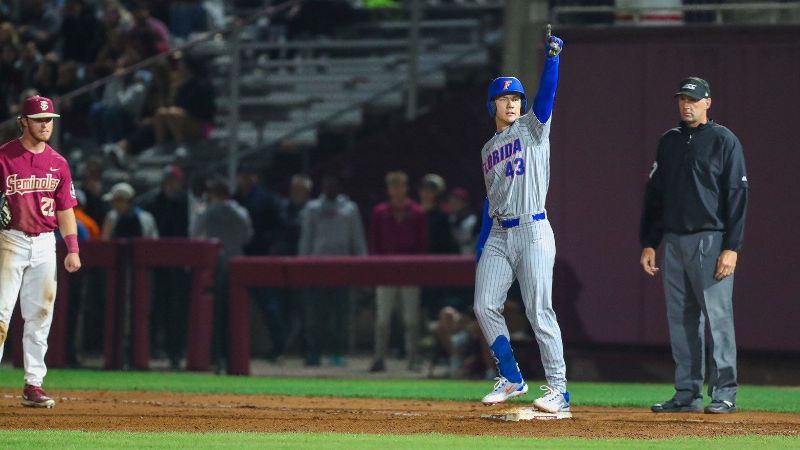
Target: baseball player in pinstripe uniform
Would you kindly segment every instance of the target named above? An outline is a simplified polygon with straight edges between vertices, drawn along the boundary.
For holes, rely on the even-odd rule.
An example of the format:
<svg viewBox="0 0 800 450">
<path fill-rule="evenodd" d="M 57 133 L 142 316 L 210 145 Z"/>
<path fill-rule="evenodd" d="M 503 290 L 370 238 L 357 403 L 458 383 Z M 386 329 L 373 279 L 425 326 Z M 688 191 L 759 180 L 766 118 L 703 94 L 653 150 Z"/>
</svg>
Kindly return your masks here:
<svg viewBox="0 0 800 450">
<path fill-rule="evenodd" d="M 565 364 L 560 330 L 552 304 L 551 291 L 555 249 L 554 236 L 544 207 L 549 183 L 549 138 L 552 110 L 557 84 L 559 55 L 564 41 L 551 35 L 548 24 L 545 61 L 539 88 L 530 111 L 526 94 L 520 81 L 512 77 L 499 77 L 490 84 L 487 102 L 489 113 L 495 122 L 497 132 L 484 146 L 481 153 L 487 197 L 484 207 L 482 228 L 477 247 L 478 259 L 474 311 L 497 364 L 499 376 L 493 390 L 482 399 L 483 403 L 489 405 L 503 402 L 509 398 L 522 395 L 528 391 L 510 345 L 508 330 L 502 313 L 507 292 L 515 278 L 519 281 L 527 316 L 535 332 L 548 385 L 542 387 L 543 395 L 533 402 L 537 409 L 551 413 L 569 412 L 569 394 L 566 389 Z"/>
</svg>

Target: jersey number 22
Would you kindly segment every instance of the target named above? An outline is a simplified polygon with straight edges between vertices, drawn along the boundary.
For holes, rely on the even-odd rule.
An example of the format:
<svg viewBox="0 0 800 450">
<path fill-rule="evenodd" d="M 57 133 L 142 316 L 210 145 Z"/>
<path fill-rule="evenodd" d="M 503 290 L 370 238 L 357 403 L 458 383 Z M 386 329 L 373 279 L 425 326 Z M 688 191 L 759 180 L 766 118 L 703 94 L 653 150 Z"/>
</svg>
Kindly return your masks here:
<svg viewBox="0 0 800 450">
<path fill-rule="evenodd" d="M 44 217 L 51 217 L 55 215 L 54 206 L 55 198 L 43 197 L 41 200 L 41 211 Z"/>
</svg>

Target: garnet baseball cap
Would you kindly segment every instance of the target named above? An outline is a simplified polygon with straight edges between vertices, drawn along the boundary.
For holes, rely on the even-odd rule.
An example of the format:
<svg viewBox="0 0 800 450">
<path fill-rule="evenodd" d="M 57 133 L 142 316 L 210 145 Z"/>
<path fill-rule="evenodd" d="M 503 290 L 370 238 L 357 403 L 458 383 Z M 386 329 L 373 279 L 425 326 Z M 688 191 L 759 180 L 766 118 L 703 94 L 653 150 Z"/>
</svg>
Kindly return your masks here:
<svg viewBox="0 0 800 450">
<path fill-rule="evenodd" d="M 697 77 L 690 77 L 681 81 L 679 85 L 679 90 L 673 96 L 685 95 L 697 99 L 711 98 L 710 87 L 707 81 Z"/>
<path fill-rule="evenodd" d="M 461 200 L 466 203 L 469 203 L 470 197 L 469 193 L 468 192 L 465 188 L 461 187 L 457 187 L 452 190 L 450 194 L 451 198 L 456 198 Z"/>
<path fill-rule="evenodd" d="M 22 111 L 22 115 L 31 118 L 61 117 L 60 115 L 55 113 L 54 105 L 52 100 L 48 98 L 36 95 L 26 98 L 23 103 Z"/>
</svg>

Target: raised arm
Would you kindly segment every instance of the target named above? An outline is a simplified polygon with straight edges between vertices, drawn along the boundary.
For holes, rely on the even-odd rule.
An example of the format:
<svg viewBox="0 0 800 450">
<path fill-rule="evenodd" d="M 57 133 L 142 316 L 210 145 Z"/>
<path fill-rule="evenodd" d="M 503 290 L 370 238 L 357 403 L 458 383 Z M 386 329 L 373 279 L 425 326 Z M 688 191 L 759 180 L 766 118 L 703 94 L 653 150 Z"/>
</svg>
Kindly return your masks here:
<svg viewBox="0 0 800 450">
<path fill-rule="evenodd" d="M 563 42 L 560 38 L 550 35 L 550 27 L 548 24 L 548 29 L 545 46 L 546 52 L 546 56 L 538 90 L 533 105 L 533 111 L 539 121 L 544 124 L 551 118 L 558 81 L 559 55 L 563 47 Z"/>
</svg>

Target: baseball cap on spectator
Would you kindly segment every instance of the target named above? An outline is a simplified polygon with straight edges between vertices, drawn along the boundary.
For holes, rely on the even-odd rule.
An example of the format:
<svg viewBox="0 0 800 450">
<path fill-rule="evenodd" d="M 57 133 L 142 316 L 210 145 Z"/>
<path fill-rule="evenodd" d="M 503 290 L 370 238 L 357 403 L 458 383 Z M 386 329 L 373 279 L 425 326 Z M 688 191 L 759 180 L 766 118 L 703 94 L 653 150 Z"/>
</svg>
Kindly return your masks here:
<svg viewBox="0 0 800 450">
<path fill-rule="evenodd" d="M 436 174 L 431 173 L 424 176 L 420 183 L 420 188 L 425 188 L 430 189 L 434 191 L 438 194 L 442 194 L 446 189 L 446 184 L 443 178 Z"/>
<path fill-rule="evenodd" d="M 462 187 L 455 187 L 457 188 L 453 188 L 450 194 L 451 197 L 454 198 L 458 199 L 468 204 L 470 199 L 468 191 Z"/>
<path fill-rule="evenodd" d="M 169 179 L 171 178 L 183 181 L 185 177 L 184 171 L 178 165 L 172 164 L 168 164 L 164 169 L 163 175 L 164 179 Z"/>
<path fill-rule="evenodd" d="M 86 205 L 87 200 L 85 192 L 81 189 L 76 188 L 75 191 L 75 197 L 78 203 L 78 205 L 82 205 L 80 206 Z"/>
<path fill-rule="evenodd" d="M 140 69 L 134 72 L 134 79 L 139 80 L 146 84 L 147 84 L 151 81 L 152 77 L 152 73 L 148 70 L 144 69 Z"/>
<path fill-rule="evenodd" d="M 135 191 L 133 187 L 129 184 L 125 182 L 119 182 L 112 186 L 109 192 L 103 195 L 103 200 L 108 201 L 118 199 L 131 200 L 135 195 Z"/>
<path fill-rule="evenodd" d="M 22 116 L 36 119 L 37 118 L 60 117 L 60 115 L 55 113 L 54 105 L 52 100 L 42 96 L 35 95 L 25 99 L 22 108 Z"/>
<path fill-rule="evenodd" d="M 708 82 L 703 79 L 696 77 L 690 77 L 681 81 L 679 85 L 679 90 L 673 96 L 685 95 L 698 100 L 711 97 L 710 88 Z"/>
</svg>

